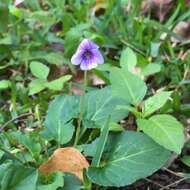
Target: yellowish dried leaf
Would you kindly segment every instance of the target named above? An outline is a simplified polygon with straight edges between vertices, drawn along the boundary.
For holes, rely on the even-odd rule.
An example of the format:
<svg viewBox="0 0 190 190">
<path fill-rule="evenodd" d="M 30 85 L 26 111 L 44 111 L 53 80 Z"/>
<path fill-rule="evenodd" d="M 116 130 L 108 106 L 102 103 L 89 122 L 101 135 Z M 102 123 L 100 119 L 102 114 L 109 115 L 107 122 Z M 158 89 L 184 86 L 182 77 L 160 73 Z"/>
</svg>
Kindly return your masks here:
<svg viewBox="0 0 190 190">
<path fill-rule="evenodd" d="M 99 14 L 98 15 L 102 13 L 104 9 L 105 10 L 106 9 L 108 1 L 106 0 L 96 0 L 95 10 L 95 14 Z"/>
<path fill-rule="evenodd" d="M 39 171 L 45 174 L 47 174 L 60 171 L 70 173 L 76 175 L 82 182 L 83 180 L 83 169 L 88 168 L 89 166 L 89 164 L 85 157 L 76 149 L 72 147 L 68 147 L 66 148 L 60 148 L 56 150 L 46 163 L 43 164 L 39 167 Z"/>
</svg>

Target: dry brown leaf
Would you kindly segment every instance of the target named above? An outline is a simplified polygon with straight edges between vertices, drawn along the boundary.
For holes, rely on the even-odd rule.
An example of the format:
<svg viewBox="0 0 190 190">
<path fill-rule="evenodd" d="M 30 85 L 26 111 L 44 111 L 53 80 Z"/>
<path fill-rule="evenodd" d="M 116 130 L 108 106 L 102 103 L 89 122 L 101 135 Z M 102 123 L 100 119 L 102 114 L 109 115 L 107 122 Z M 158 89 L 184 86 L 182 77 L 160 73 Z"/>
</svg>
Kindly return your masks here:
<svg viewBox="0 0 190 190">
<path fill-rule="evenodd" d="M 107 3 L 107 0 L 96 0 L 96 8 L 104 7 Z"/>
<path fill-rule="evenodd" d="M 99 77 L 96 75 L 92 73 L 89 77 L 92 81 L 93 86 L 100 86 L 105 85 L 105 81 L 104 81 Z"/>
<path fill-rule="evenodd" d="M 185 0 L 185 5 L 187 8 L 190 4 L 190 0 Z"/>
<path fill-rule="evenodd" d="M 142 4 L 142 9 L 143 13 L 151 13 L 152 17 L 157 18 L 155 19 L 159 19 L 160 22 L 163 22 L 170 11 L 174 6 L 175 4 L 175 0 L 144 0 Z"/>
<path fill-rule="evenodd" d="M 175 27 L 173 31 L 174 32 L 182 37 L 186 39 L 190 39 L 190 22 L 189 22 L 182 21 L 178 23 Z M 177 39 L 173 37 L 171 38 L 172 42 L 177 43 L 181 42 Z"/>
<path fill-rule="evenodd" d="M 94 9 L 94 13 L 97 17 L 98 16 L 104 13 L 105 10 L 107 6 L 108 1 L 106 0 L 96 0 L 96 4 Z"/>
<path fill-rule="evenodd" d="M 66 148 L 60 148 L 56 150 L 46 163 L 42 164 L 39 168 L 39 171 L 45 174 L 47 174 L 60 171 L 70 173 L 76 175 L 79 179 L 83 181 L 83 169 L 88 168 L 89 166 L 89 164 L 85 157 L 76 149 L 72 147 L 68 147 Z"/>
</svg>

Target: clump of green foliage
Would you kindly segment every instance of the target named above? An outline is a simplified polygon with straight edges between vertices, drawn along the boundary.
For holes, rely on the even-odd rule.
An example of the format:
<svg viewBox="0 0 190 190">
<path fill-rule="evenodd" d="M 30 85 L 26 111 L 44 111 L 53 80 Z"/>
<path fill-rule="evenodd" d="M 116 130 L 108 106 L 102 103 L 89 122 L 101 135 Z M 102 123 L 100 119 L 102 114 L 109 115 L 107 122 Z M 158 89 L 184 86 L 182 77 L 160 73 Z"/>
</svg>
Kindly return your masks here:
<svg viewBox="0 0 190 190">
<path fill-rule="evenodd" d="M 140 179 L 146 178 L 164 166 L 169 159 L 175 154 L 185 164 L 189 166 L 190 160 L 189 156 L 183 153 L 183 149 L 189 146 L 188 135 L 189 100 L 189 56 L 187 52 L 189 41 L 172 30 L 180 21 L 186 21 L 190 15 L 188 7 L 180 0 L 176 1 L 174 7 L 162 23 L 152 18 L 150 14 L 143 14 L 139 0 L 112 0 L 101 3 L 89 0 L 83 1 L 67 0 L 26 0 L 18 5 L 9 0 L 0 0 L 0 71 L 1 75 L 0 82 L 0 189 L 5 190 L 27 189 L 36 190 L 60 189 L 67 190 L 92 189 L 93 187 L 106 189 L 111 186 L 117 187 L 129 185 Z M 57 148 L 74 147 L 89 161 L 90 165 L 87 169 L 83 171 L 84 178 L 82 182 L 73 175 L 59 171 L 46 175 L 41 173 L 38 169 L 53 153 Z M 74 88 L 81 90 L 82 86 L 78 79 L 82 72 L 69 61 L 83 38 L 88 38 L 98 44 L 106 62 L 87 73 L 85 94 L 81 95 L 75 94 Z M 93 85 L 90 76 L 97 76 L 103 81 L 103 87 Z M 179 44 L 173 46 L 172 38 L 177 39 Z M 186 55 L 184 59 L 180 57 L 180 52 Z M 128 125 L 132 126 L 133 130 L 129 131 Z M 82 106 L 80 99 L 82 95 L 83 99 Z"/>
</svg>

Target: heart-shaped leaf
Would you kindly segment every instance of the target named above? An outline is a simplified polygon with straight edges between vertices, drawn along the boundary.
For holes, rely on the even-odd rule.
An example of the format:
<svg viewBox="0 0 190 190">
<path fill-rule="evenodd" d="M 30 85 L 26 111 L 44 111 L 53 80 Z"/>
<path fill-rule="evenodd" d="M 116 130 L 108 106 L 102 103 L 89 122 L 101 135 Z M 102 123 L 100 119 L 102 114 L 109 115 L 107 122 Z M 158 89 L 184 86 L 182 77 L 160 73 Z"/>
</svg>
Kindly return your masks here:
<svg viewBox="0 0 190 190">
<path fill-rule="evenodd" d="M 71 174 L 66 174 L 64 178 L 64 185 L 63 190 L 79 190 L 81 189 L 81 185 L 82 185 L 80 180 L 73 175 Z"/>
<path fill-rule="evenodd" d="M 54 101 L 52 101 L 49 107 L 45 122 L 45 131 L 43 131 L 44 136 L 50 140 L 53 139 L 57 141 L 58 143 L 63 144 L 67 143 L 72 138 L 74 130 L 74 127 L 70 121 L 74 118 L 78 117 L 79 113 L 78 107 L 79 103 L 79 97 L 77 96 L 57 96 Z"/>
<path fill-rule="evenodd" d="M 8 167 L 0 183 L 1 185 L 1 190 L 6 190 L 17 189 L 22 190 L 29 189 L 27 190 L 31 189 L 31 190 L 36 188 L 37 179 L 38 177 L 38 173 L 36 169 L 22 166 L 20 165 L 10 165 L 12 166 Z"/>
<path fill-rule="evenodd" d="M 167 91 L 163 92 L 160 92 L 151 97 L 146 100 L 145 100 L 143 108 L 143 116 L 145 117 L 150 115 L 162 107 L 166 102 L 169 98 L 172 92 L 168 92 Z"/>
<path fill-rule="evenodd" d="M 115 68 L 113 69 L 112 69 L 110 78 L 111 78 L 112 87 L 113 91 L 113 94 L 125 100 L 129 103 L 134 104 L 132 105 L 137 105 L 141 102 L 145 95 L 147 90 L 146 84 L 137 76 L 131 73 L 124 69 Z"/>
<path fill-rule="evenodd" d="M 46 80 L 49 73 L 49 68 L 45 65 L 40 62 L 34 61 L 32 63 L 31 61 L 30 68 L 30 69 L 33 75 L 40 79 L 42 79 Z"/>
<path fill-rule="evenodd" d="M 45 89 L 46 88 L 45 85 L 46 81 L 43 79 L 35 79 L 34 81 L 33 79 L 29 85 L 29 95 L 32 95 L 37 93 Z"/>
<path fill-rule="evenodd" d="M 137 63 L 137 59 L 136 55 L 133 51 L 133 50 L 129 48 L 125 48 L 127 49 L 123 50 L 120 58 L 120 63 L 121 67 L 127 70 L 128 71 L 132 71 L 134 67 L 135 67 Z"/>
<path fill-rule="evenodd" d="M 70 80 L 72 76 L 70 75 L 67 75 L 63 76 L 50 82 L 46 82 L 45 86 L 50 89 L 53 90 L 61 90 L 62 89 L 64 84 L 69 80 Z"/>
<path fill-rule="evenodd" d="M 41 146 L 39 142 L 36 140 L 40 140 L 38 139 L 36 139 L 32 138 L 32 135 L 26 133 L 26 134 L 19 132 L 21 131 L 18 131 L 10 133 L 11 136 L 21 144 L 28 149 L 33 158 L 36 158 L 34 159 L 38 158 L 38 157 L 40 154 L 41 150 Z"/>
<path fill-rule="evenodd" d="M 155 141 L 166 148 L 179 154 L 184 144 L 184 134 L 183 129 L 184 131 L 182 124 L 179 122 L 173 117 L 169 115 L 163 115 L 157 115 L 153 116 L 147 120 L 143 119 L 138 119 L 137 122 L 139 129 L 140 129 L 149 136 Z"/>
<path fill-rule="evenodd" d="M 64 176 L 63 178 L 64 174 L 62 172 L 58 172 L 53 175 L 53 179 L 51 179 L 51 183 L 48 184 L 38 183 L 37 190 L 55 190 L 59 188 L 57 187 L 63 187 L 64 185 Z"/>
<path fill-rule="evenodd" d="M 110 146 L 109 155 L 107 156 L 108 160 L 103 160 L 99 167 L 90 167 L 87 173 L 88 177 L 95 183 L 104 186 L 116 186 L 116 187 L 128 185 L 134 182 L 139 179 L 146 177 L 150 175 L 154 172 L 162 167 L 169 158 L 171 153 L 156 143 L 146 135 L 138 132 L 123 132 L 123 133 L 110 136 L 109 143 L 111 143 Z"/>
<path fill-rule="evenodd" d="M 100 90 L 99 89 L 97 90 L 92 91 L 86 94 L 85 99 L 85 105 L 84 120 L 94 122 L 98 124 L 104 124 L 105 121 L 110 114 L 111 118 L 111 121 L 113 121 L 117 122 L 124 118 L 128 115 L 128 111 L 124 110 L 120 110 L 116 109 L 116 106 L 121 105 L 126 105 L 125 101 L 112 95 L 112 91 L 110 87 L 107 87 Z"/>
<path fill-rule="evenodd" d="M 142 70 L 140 74 L 143 76 L 147 76 L 152 75 L 161 71 L 161 65 L 160 65 L 157 63 L 152 63 L 147 65 L 143 68 L 142 69 Z"/>
</svg>

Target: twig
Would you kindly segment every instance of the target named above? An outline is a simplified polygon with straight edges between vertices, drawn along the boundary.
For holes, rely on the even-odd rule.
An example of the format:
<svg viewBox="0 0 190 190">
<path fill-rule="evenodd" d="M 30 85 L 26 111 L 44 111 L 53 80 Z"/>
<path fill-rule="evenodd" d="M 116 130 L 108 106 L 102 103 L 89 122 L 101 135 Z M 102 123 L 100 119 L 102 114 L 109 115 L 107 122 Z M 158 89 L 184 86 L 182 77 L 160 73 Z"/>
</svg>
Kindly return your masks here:
<svg viewBox="0 0 190 190">
<path fill-rule="evenodd" d="M 178 157 L 179 156 L 175 153 L 174 153 L 170 156 L 172 157 L 168 160 L 163 168 L 163 169 L 168 168 L 169 168 Z"/>
<path fill-rule="evenodd" d="M 25 117 L 33 115 L 33 113 L 25 113 L 21 115 L 20 115 L 17 117 L 13 118 L 0 127 L 0 132 L 2 132 L 4 128 L 5 128 L 11 123 L 23 117 Z"/>
<path fill-rule="evenodd" d="M 179 183 L 185 180 L 187 178 L 183 178 L 181 179 L 180 179 L 164 187 L 159 189 L 160 190 L 168 189 L 168 188 L 178 184 Z"/>
<path fill-rule="evenodd" d="M 84 112 L 84 108 L 85 94 L 87 86 L 87 71 L 84 71 L 84 80 L 83 89 L 83 93 L 81 94 L 80 101 L 80 106 L 79 110 L 80 108 L 80 113 L 77 125 L 76 134 L 74 142 L 74 146 L 76 147 L 79 140 L 81 129 L 81 125 Z"/>
<path fill-rule="evenodd" d="M 172 174 L 178 177 L 182 177 L 180 175 L 169 169 L 165 167 L 162 169 L 170 173 L 171 174 Z"/>
<path fill-rule="evenodd" d="M 158 186 L 159 187 L 164 188 L 166 186 L 163 186 L 163 185 L 156 182 L 150 179 L 146 178 L 144 178 L 145 180 L 153 184 Z"/>
</svg>

